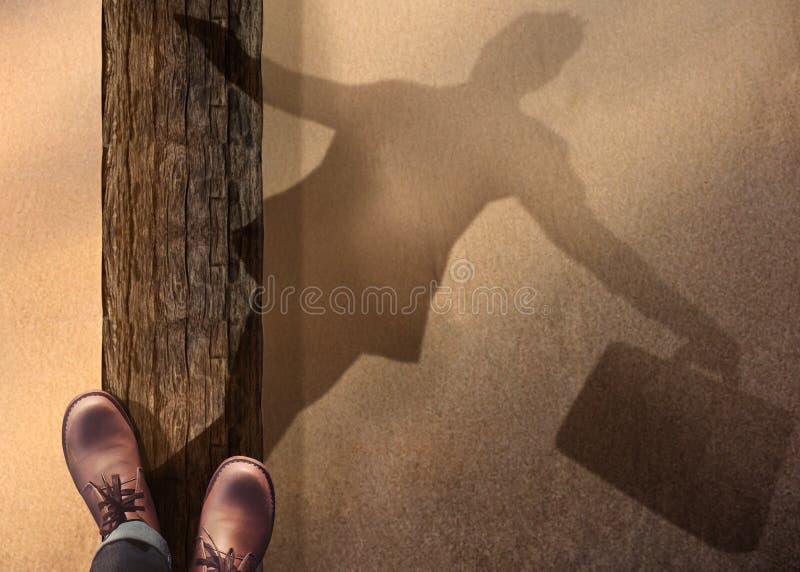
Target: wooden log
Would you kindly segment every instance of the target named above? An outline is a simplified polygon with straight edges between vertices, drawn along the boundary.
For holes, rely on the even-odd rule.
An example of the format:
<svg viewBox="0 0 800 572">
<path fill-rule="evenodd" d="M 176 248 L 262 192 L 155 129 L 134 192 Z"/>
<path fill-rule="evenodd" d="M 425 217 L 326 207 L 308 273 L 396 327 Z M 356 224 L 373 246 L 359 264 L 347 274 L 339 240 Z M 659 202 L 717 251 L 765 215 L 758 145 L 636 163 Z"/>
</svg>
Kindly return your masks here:
<svg viewBox="0 0 800 572">
<path fill-rule="evenodd" d="M 249 297 L 261 282 L 262 240 L 261 126 L 262 121 L 260 69 L 244 63 L 244 57 L 260 59 L 262 27 L 262 0 L 103 0 L 103 157 L 102 168 L 103 248 L 103 387 L 124 402 L 136 424 L 164 535 L 173 552 L 175 570 L 185 569 L 208 479 L 220 461 L 233 454 L 262 457 L 261 412 L 262 335 L 260 318 L 250 310 Z M 187 32 L 189 22 L 212 22 L 226 27 L 247 53 L 228 49 L 226 39 L 210 44 Z M 209 63 L 211 58 L 226 62 L 224 71 Z"/>
</svg>

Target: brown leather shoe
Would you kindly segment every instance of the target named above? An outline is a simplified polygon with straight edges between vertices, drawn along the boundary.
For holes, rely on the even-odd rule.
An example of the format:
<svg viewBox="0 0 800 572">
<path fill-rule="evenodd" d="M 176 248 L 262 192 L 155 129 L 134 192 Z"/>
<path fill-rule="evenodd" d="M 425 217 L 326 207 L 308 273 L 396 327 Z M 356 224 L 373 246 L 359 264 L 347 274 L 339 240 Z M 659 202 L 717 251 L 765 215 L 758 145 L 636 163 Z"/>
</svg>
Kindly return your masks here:
<svg viewBox="0 0 800 572">
<path fill-rule="evenodd" d="M 76 487 L 88 506 L 99 528 L 101 537 L 105 538 L 123 522 L 135 520 L 142 521 L 158 531 L 159 525 L 151 495 L 144 478 L 137 442 L 132 425 L 122 407 L 110 394 L 100 391 L 91 391 L 78 396 L 67 406 L 62 425 L 62 446 L 66 462 Z"/>
<path fill-rule="evenodd" d="M 207 489 L 200 519 L 198 535 L 191 572 L 253 572 L 263 559 L 272 534 L 274 519 L 275 498 L 273 485 L 269 474 L 262 463 L 247 457 L 232 457 L 222 463 L 212 477 Z"/>
</svg>

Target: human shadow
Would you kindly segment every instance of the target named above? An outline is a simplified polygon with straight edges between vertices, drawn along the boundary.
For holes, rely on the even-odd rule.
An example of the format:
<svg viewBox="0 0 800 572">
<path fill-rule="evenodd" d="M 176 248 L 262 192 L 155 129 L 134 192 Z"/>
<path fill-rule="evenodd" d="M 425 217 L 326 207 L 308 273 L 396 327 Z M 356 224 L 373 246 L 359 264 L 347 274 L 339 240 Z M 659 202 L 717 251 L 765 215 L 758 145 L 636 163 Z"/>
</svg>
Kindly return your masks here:
<svg viewBox="0 0 800 572">
<path fill-rule="evenodd" d="M 262 66 L 265 104 L 332 128 L 335 133 L 322 163 L 300 182 L 264 202 L 264 369 L 265 455 L 272 451 L 297 415 L 329 391 L 360 355 L 372 354 L 403 362 L 418 362 L 429 313 L 428 300 L 442 281 L 450 249 L 488 203 L 514 196 L 558 249 L 590 271 L 613 293 L 684 340 L 675 362 L 683 368 L 699 367 L 736 386 L 740 348 L 709 315 L 662 280 L 652 266 L 599 221 L 587 204 L 584 185 L 571 166 L 565 141 L 541 122 L 520 111 L 520 99 L 555 78 L 583 42 L 583 24 L 570 14 L 527 13 L 508 25 L 483 48 L 467 82 L 437 88 L 397 79 L 356 86 L 298 73 L 271 61 L 251 59 L 229 37 L 228 46 L 246 66 Z M 682 439 L 683 427 L 659 424 L 658 417 L 632 419 L 628 435 L 638 435 L 637 451 L 660 451 L 673 435 L 678 446 L 666 449 L 666 458 L 686 460 L 674 466 L 653 465 L 663 476 L 657 483 L 621 461 L 628 445 L 623 435 L 612 446 L 586 428 L 591 416 L 578 405 L 559 435 L 559 448 L 645 505 L 713 545 L 728 550 L 750 549 L 764 525 L 773 483 L 789 429 L 781 416 L 776 440 L 767 440 L 759 456 L 753 448 L 725 452 L 765 462 L 750 505 L 753 515 L 738 536 L 728 537 L 705 524 L 719 502 L 730 504 L 722 523 L 742 522 L 732 492 L 743 483 L 739 477 L 706 466 L 695 455 L 709 432 Z M 661 376 L 663 391 L 646 393 L 643 411 L 658 412 L 661 407 L 678 408 L 679 414 L 702 426 L 704 412 L 688 397 L 699 389 Z M 765 405 L 741 395 L 716 412 L 719 426 L 737 417 L 764 419 Z M 209 44 L 227 33 L 221 26 L 194 20 L 189 30 Z M 617 452 L 621 470 L 586 459 L 610 448 Z M 364 293 L 387 287 L 392 293 L 383 306 L 365 304 Z M 630 372 L 612 368 L 603 375 L 628 380 L 632 374 L 649 380 L 646 368 Z M 687 502 L 662 503 L 665 482 Z M 703 481 L 671 471 L 702 471 Z M 584 441 L 580 451 L 570 444 L 578 434 Z M 708 489 L 717 485 L 728 492 L 712 495 Z M 209 54 L 215 66 L 224 71 L 224 62 Z M 624 407 L 624 400 L 605 408 Z"/>
<path fill-rule="evenodd" d="M 297 414 L 325 394 L 360 355 L 373 354 L 404 362 L 417 362 L 428 316 L 428 304 L 407 302 L 426 299 L 443 277 L 450 248 L 489 202 L 514 196 L 561 251 L 591 271 L 611 291 L 623 297 L 644 315 L 663 324 L 686 341 L 683 355 L 732 379 L 736 375 L 739 349 L 711 317 L 658 277 L 653 268 L 600 222 L 587 205 L 584 186 L 569 163 L 567 143 L 548 127 L 519 110 L 520 99 L 554 79 L 583 42 L 583 22 L 568 13 L 527 13 L 507 26 L 483 48 L 467 82 L 438 88 L 395 79 L 355 86 L 294 72 L 268 59 L 252 59 L 229 37 L 227 50 L 239 50 L 235 61 L 262 67 L 264 103 L 332 128 L 336 133 L 322 162 L 303 181 L 264 202 L 264 282 L 275 294 L 264 303 L 265 354 L 264 407 L 267 434 L 266 453 L 272 450 Z M 399 301 L 394 312 L 358 304 L 352 312 L 341 289 L 360 295 L 371 287 L 390 287 Z M 227 33 L 221 26 L 194 19 L 188 29 L 210 46 Z M 323 314 L 315 314 L 297 293 L 317 287 L 328 304 Z M 225 62 L 209 51 L 213 65 L 225 72 Z"/>
</svg>

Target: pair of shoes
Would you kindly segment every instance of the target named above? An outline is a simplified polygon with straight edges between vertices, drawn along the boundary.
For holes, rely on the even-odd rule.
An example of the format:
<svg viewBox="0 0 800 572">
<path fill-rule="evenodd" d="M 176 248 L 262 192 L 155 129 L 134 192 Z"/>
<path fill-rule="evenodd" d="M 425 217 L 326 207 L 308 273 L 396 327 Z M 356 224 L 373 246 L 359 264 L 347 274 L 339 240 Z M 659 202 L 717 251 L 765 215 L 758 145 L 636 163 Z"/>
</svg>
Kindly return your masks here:
<svg viewBox="0 0 800 572">
<path fill-rule="evenodd" d="M 62 445 L 67 465 L 74 482 L 92 514 L 104 539 L 124 522 L 141 521 L 159 532 L 159 524 L 151 493 L 145 480 L 133 426 L 123 408 L 109 393 L 93 391 L 78 395 L 68 406 L 62 424 Z M 247 457 L 232 457 L 222 463 L 212 477 L 207 489 L 201 515 L 191 572 L 249 572 L 255 570 L 266 552 L 273 530 L 275 498 L 272 480 L 263 464 Z"/>
</svg>

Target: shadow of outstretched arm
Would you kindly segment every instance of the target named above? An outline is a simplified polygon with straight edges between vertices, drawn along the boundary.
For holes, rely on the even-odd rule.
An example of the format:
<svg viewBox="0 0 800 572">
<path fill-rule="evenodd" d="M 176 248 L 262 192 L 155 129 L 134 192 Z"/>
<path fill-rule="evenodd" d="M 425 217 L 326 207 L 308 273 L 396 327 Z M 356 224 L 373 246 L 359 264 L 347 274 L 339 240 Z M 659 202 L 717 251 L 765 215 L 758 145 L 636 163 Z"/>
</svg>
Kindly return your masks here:
<svg viewBox="0 0 800 572">
<path fill-rule="evenodd" d="M 260 61 L 250 56 L 236 37 L 230 30 L 217 23 L 188 16 L 185 21 L 189 33 L 201 41 L 212 64 L 230 81 L 234 83 L 252 99 L 258 101 L 261 96 L 259 86 L 246 83 L 244 79 L 255 77 L 253 68 L 261 67 L 263 82 L 263 103 L 299 117 L 311 120 L 334 128 L 347 118 L 358 88 L 354 86 L 348 86 L 326 79 L 297 73 L 267 58 Z M 184 20 L 183 15 L 175 17 L 177 22 L 183 26 Z M 211 48 L 224 45 L 225 50 Z"/>
<path fill-rule="evenodd" d="M 665 282 L 658 274 L 634 249 L 617 237 L 598 220 L 585 201 L 583 184 L 566 161 L 554 160 L 557 165 L 549 176 L 542 176 L 542 180 L 549 181 L 545 193 L 519 194 L 522 203 L 552 241 L 567 255 L 593 273 L 613 293 L 622 297 L 645 316 L 660 323 L 676 334 L 686 339 L 686 344 L 680 351 L 681 356 L 699 365 L 722 374 L 727 381 L 735 385 L 738 379 L 739 346 L 721 328 L 714 319 Z"/>
</svg>

